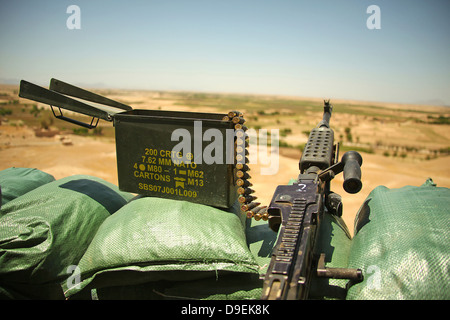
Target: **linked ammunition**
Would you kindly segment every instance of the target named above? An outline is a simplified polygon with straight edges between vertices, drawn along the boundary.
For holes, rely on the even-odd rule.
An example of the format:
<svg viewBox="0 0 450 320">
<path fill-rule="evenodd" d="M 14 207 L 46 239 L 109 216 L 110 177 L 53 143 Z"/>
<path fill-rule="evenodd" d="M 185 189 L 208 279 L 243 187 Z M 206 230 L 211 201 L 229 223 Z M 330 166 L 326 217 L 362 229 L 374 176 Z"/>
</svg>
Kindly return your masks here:
<svg viewBox="0 0 450 320">
<path fill-rule="evenodd" d="M 247 155 L 248 157 L 249 153 L 248 149 L 245 149 L 245 148 L 241 146 L 237 146 L 236 149 L 236 153 L 240 154 L 244 153 L 246 157 Z"/>
<path fill-rule="evenodd" d="M 250 202 L 252 203 L 242 204 L 241 206 L 241 210 L 245 212 L 257 207 L 258 206 L 262 203 L 258 202 Z"/>
<path fill-rule="evenodd" d="M 242 179 L 238 179 L 236 182 L 236 185 L 240 187 L 240 186 L 245 187 L 249 187 L 253 185 L 250 181 Z"/>
<path fill-rule="evenodd" d="M 249 146 L 249 142 L 248 138 L 243 139 L 241 138 L 237 138 L 236 140 L 236 144 L 237 146 L 241 146 L 247 148 Z"/>
<path fill-rule="evenodd" d="M 249 163 L 249 159 L 246 157 L 238 156 L 240 157 L 236 156 L 237 163 L 240 164 L 244 164 Z"/>
<path fill-rule="evenodd" d="M 232 119 L 232 118 L 237 117 L 243 117 L 243 114 L 241 112 L 237 111 L 232 111 L 228 112 L 228 117 Z"/>
<path fill-rule="evenodd" d="M 241 203 L 249 203 L 257 199 L 257 197 L 255 196 L 245 196 L 241 195 L 238 197 L 238 201 Z"/>
<path fill-rule="evenodd" d="M 237 130 L 235 134 L 237 138 L 241 138 L 245 136 L 245 132 L 242 130 Z"/>
<path fill-rule="evenodd" d="M 237 163 L 236 166 L 237 169 L 241 171 L 250 171 L 250 169 L 248 165 L 243 163 Z"/>
<path fill-rule="evenodd" d="M 264 208 L 260 213 L 262 214 L 262 218 L 264 221 L 268 221 L 269 215 L 267 209 L 269 208 L 265 207 Z"/>
<path fill-rule="evenodd" d="M 255 192 L 253 189 L 249 188 L 247 188 L 239 187 L 237 191 L 239 194 L 243 195 L 247 195 L 251 194 Z"/>
<path fill-rule="evenodd" d="M 242 117 L 235 116 L 237 117 L 233 117 L 232 122 L 236 124 L 243 124 L 245 121 L 246 120 Z"/>
<path fill-rule="evenodd" d="M 245 179 L 247 180 L 251 178 L 251 176 L 247 173 L 249 172 L 238 170 L 236 173 L 236 175 L 238 178 Z"/>
<path fill-rule="evenodd" d="M 243 130 L 244 132 L 248 130 L 248 129 L 245 125 L 239 124 L 235 124 L 234 128 L 236 129 L 234 130 Z"/>
</svg>

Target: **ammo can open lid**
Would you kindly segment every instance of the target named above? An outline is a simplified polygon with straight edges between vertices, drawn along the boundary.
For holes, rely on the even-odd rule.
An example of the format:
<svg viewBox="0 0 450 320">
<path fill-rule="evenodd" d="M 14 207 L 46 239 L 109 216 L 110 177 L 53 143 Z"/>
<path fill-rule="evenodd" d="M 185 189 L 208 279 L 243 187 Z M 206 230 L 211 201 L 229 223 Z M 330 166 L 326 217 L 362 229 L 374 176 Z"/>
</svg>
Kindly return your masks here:
<svg viewBox="0 0 450 320">
<path fill-rule="evenodd" d="M 60 119 L 91 129 L 97 125 L 99 119 L 116 122 L 120 121 L 143 122 L 147 122 L 151 119 L 155 120 L 168 121 L 177 119 L 178 121 L 187 120 L 211 121 L 220 126 L 224 114 L 193 112 L 158 110 L 135 109 L 125 104 L 102 96 L 56 79 L 52 78 L 50 82 L 49 90 L 24 80 L 21 80 L 19 96 L 25 98 L 50 105 L 55 116 Z M 93 117 L 90 124 L 64 116 L 61 108 L 78 113 Z M 59 114 L 55 113 L 54 107 L 59 110 Z"/>
</svg>

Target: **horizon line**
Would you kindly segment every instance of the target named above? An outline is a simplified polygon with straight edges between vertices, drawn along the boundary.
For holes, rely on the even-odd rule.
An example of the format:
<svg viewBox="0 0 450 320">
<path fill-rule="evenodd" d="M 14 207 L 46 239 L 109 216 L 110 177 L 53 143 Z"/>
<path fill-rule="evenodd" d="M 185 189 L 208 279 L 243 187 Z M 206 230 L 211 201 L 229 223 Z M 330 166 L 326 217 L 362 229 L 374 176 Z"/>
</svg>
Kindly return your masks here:
<svg viewBox="0 0 450 320">
<path fill-rule="evenodd" d="M 384 105 L 389 104 L 406 106 L 427 107 L 437 107 L 450 108 L 450 104 L 448 105 L 438 99 L 436 99 L 439 103 L 425 102 L 406 102 L 375 100 L 368 100 L 353 98 L 339 98 L 304 96 L 288 94 L 243 92 L 223 91 L 202 90 L 180 89 L 163 89 L 135 88 L 131 88 L 112 86 L 108 86 L 103 83 L 98 83 L 90 84 L 79 82 L 75 82 L 71 84 L 84 89 L 95 90 L 110 90 L 133 91 L 163 92 L 176 93 L 194 93 L 224 95 L 250 96 L 273 97 L 288 99 L 288 98 L 303 101 L 315 101 L 313 102 L 328 100 L 334 101 L 338 103 L 345 103 L 380 104 Z M 10 79 L 0 79 L 0 85 L 20 87 L 20 80 Z M 47 88 L 42 82 L 34 82 L 38 85 Z M 431 101 L 434 99 L 428 99 Z"/>
</svg>

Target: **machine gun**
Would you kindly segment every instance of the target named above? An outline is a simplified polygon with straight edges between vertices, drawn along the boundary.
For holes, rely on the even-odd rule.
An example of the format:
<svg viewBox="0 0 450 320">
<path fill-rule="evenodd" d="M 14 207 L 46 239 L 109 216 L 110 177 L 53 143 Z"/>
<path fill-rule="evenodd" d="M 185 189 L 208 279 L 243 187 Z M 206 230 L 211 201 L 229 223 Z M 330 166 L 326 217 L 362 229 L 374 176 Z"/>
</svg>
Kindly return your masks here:
<svg viewBox="0 0 450 320">
<path fill-rule="evenodd" d="M 281 185 L 277 187 L 268 209 L 269 227 L 274 231 L 279 232 L 278 240 L 273 250 L 271 261 L 264 279 L 262 299 L 279 300 L 295 300 L 308 298 L 311 281 L 314 276 L 362 281 L 362 271 L 358 269 L 334 268 L 325 268 L 325 254 L 317 256 L 314 252 L 316 240 L 319 236 L 319 228 L 325 209 L 330 213 L 338 216 L 342 216 L 342 204 L 340 196 L 330 191 L 330 182 L 335 175 L 343 171 L 344 177 L 343 189 L 349 193 L 357 193 L 362 189 L 361 172 L 362 157 L 356 151 L 347 151 L 339 162 L 339 144 L 334 145 L 334 133 L 329 124 L 332 111 L 332 107 L 328 101 L 324 101 L 324 109 L 323 120 L 312 130 L 299 163 L 300 173 L 296 182 L 291 185 Z"/>
</svg>

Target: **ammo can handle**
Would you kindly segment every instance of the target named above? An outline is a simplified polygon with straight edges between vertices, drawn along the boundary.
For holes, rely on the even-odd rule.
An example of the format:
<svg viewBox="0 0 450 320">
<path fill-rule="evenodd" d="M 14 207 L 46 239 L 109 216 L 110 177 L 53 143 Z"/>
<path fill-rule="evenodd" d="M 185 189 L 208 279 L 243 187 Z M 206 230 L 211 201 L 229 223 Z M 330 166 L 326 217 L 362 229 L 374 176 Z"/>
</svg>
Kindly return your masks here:
<svg viewBox="0 0 450 320">
<path fill-rule="evenodd" d="M 80 121 L 75 119 L 69 118 L 63 115 L 61 108 L 57 107 L 60 113 L 59 115 L 56 114 L 53 106 L 50 106 L 53 114 L 56 118 L 75 124 L 79 126 L 84 127 L 90 129 L 96 128 L 97 124 L 98 124 L 99 118 L 97 118 L 93 117 L 90 124 L 83 122 Z M 94 123 L 95 121 L 95 125 Z"/>
</svg>

